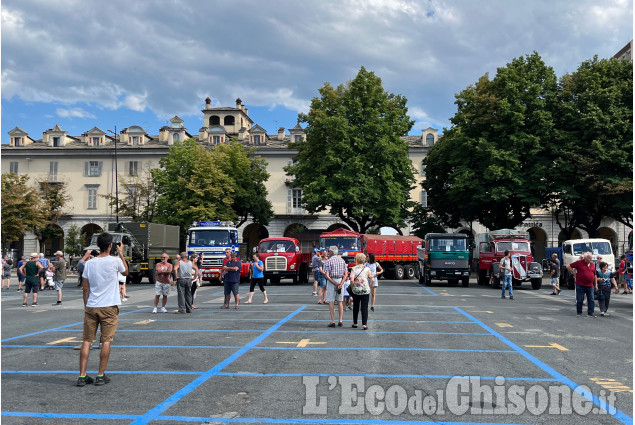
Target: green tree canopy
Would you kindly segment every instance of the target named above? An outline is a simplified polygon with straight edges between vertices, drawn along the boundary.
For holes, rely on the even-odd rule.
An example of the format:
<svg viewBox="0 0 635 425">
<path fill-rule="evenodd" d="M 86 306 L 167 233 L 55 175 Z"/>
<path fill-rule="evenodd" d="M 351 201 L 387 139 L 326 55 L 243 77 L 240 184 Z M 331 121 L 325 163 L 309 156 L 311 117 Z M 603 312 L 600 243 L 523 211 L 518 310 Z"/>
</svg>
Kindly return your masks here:
<svg viewBox="0 0 635 425">
<path fill-rule="evenodd" d="M 362 67 L 353 80 L 336 88 L 327 83 L 319 89 L 320 97 L 312 99 L 309 114 L 300 114 L 299 120 L 308 124 L 306 128 L 306 141 L 293 143 L 289 146 L 298 151 L 295 164 L 284 168 L 288 174 L 295 176 L 294 186 L 303 189 L 303 200 L 306 210 L 311 213 L 327 210 L 357 231 L 364 232 L 369 228 L 382 226 L 403 227 L 410 205 L 409 196 L 414 180 L 415 171 L 408 156 L 408 145 L 400 136 L 406 135 L 413 125 L 407 113 L 407 98 L 384 91 L 380 77 Z"/>
<path fill-rule="evenodd" d="M 514 228 L 530 216 L 530 208 L 541 205 L 551 191 L 548 177 L 553 168 L 551 148 L 554 138 L 554 111 L 556 106 L 557 78 L 552 68 L 546 65 L 535 51 L 532 55 L 515 59 L 504 67 L 498 68 L 496 76 L 491 80 L 487 74 L 456 96 L 457 112 L 451 120 L 453 125 L 430 151 L 426 159 L 426 179 L 421 186 L 428 191 L 428 202 L 431 209 L 447 226 L 456 227 L 461 220 L 471 221 L 476 220 L 488 228 Z"/>
<path fill-rule="evenodd" d="M 26 175 L 19 175 L 12 173 L 2 173 L 1 177 L 2 181 L 1 211 L 2 243 L 6 245 L 18 240 L 24 236 L 27 231 L 31 231 L 37 226 L 43 226 L 45 222 L 45 217 L 43 213 L 42 203 L 38 191 L 28 184 L 29 177 Z"/>
<path fill-rule="evenodd" d="M 85 237 L 85 235 L 81 233 L 81 229 L 76 224 L 71 225 L 66 233 L 64 241 L 64 252 L 69 255 L 78 256 L 82 254 L 82 247 Z"/>
<path fill-rule="evenodd" d="M 119 217 L 128 217 L 133 221 L 153 221 L 157 211 L 158 196 L 149 163 L 145 165 L 141 173 L 136 176 L 130 176 L 120 175 L 118 178 L 121 185 L 119 196 Z M 115 195 L 111 194 L 101 195 L 106 198 L 110 206 L 115 208 L 117 200 Z"/>
<path fill-rule="evenodd" d="M 273 208 L 271 203 L 267 198 L 267 190 L 264 183 L 269 179 L 269 174 L 266 170 L 267 162 L 261 157 L 255 155 L 253 149 L 248 151 L 243 145 L 237 142 L 232 142 L 228 144 L 217 145 L 212 152 L 213 157 L 220 168 L 232 181 L 233 193 L 233 201 L 232 208 L 236 217 L 236 227 L 240 226 L 246 222 L 251 215 L 252 222 L 267 225 L 273 216 Z"/>
<path fill-rule="evenodd" d="M 60 218 L 70 215 L 67 206 L 72 197 L 68 194 L 66 182 L 52 182 L 47 179 L 35 180 L 39 190 L 39 195 L 41 199 L 42 211 L 44 222 L 35 226 L 34 231 L 40 241 L 40 245 L 43 246 L 46 240 L 59 238 L 63 236 L 63 230 L 57 224 Z"/>
<path fill-rule="evenodd" d="M 615 59 L 598 60 L 597 56 L 590 60 L 583 62 L 574 73 L 563 76 L 560 82 L 559 111 L 557 123 L 558 128 L 555 159 L 556 171 L 549 176 L 554 180 L 554 190 L 546 205 L 559 215 L 567 214 L 566 223 L 558 223 L 561 228 L 571 231 L 573 226 L 580 227 L 591 236 L 595 236 L 603 218 L 610 217 L 632 228 L 633 205 L 633 70 L 631 61 Z"/>
</svg>

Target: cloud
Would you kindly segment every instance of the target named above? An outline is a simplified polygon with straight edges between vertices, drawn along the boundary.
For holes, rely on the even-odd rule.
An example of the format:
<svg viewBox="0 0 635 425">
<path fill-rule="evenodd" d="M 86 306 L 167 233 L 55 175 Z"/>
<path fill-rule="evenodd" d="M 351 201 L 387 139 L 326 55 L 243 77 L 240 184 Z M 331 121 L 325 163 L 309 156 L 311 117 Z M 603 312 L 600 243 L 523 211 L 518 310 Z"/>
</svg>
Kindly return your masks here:
<svg viewBox="0 0 635 425">
<path fill-rule="evenodd" d="M 74 118 L 91 119 L 95 119 L 96 117 L 93 113 L 88 112 L 81 108 L 71 108 L 67 109 L 61 108 L 57 108 L 56 113 L 59 117 L 66 118 Z"/>
</svg>

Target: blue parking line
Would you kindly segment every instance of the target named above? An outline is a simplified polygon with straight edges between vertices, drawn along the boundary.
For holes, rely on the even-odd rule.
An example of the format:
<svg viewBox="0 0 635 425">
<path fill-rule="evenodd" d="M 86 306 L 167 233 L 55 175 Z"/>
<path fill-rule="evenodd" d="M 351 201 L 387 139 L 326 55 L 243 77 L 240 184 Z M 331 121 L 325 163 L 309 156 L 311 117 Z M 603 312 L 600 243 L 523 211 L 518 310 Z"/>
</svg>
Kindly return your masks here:
<svg viewBox="0 0 635 425">
<path fill-rule="evenodd" d="M 123 374 L 127 374 L 162 375 L 201 375 L 206 372 L 198 372 L 176 371 L 116 371 L 108 370 L 108 375 Z M 44 374 L 70 374 L 77 375 L 77 370 L 73 370 L 63 371 L 60 370 L 56 371 L 46 371 L 42 370 L 28 371 L 21 370 L 19 371 L 1 371 L 2 374 L 38 374 L 36 375 Z M 99 370 L 87 370 L 87 374 L 97 374 Z"/>
<path fill-rule="evenodd" d="M 392 320 L 374 319 L 373 322 L 390 323 L 446 323 L 469 324 L 475 324 L 470 321 L 443 321 L 421 320 L 417 321 L 399 320 Z M 292 322 L 315 322 L 315 320 L 303 319 L 299 319 L 295 320 L 290 321 Z"/>
<path fill-rule="evenodd" d="M 277 323 L 240 349 L 236 352 L 181 389 L 164 401 L 148 411 L 141 417 L 137 418 L 132 424 L 146 424 L 158 418 L 161 414 L 212 377 L 216 375 L 226 367 L 267 338 L 281 326 L 286 322 L 303 310 L 307 306 L 302 306 Z"/>
<path fill-rule="evenodd" d="M 117 329 L 116 331 L 117 333 L 124 332 L 177 332 L 181 333 L 188 332 L 245 332 L 263 332 L 267 329 L 246 330 L 242 329 L 216 329 L 206 330 L 184 329 Z M 81 330 L 66 329 L 62 329 L 58 332 L 81 332 Z"/>
<path fill-rule="evenodd" d="M 438 295 L 425 286 L 424 285 L 418 284 L 419 286 L 428 292 L 432 295 L 434 296 L 438 296 Z M 382 295 L 383 297 L 383 294 Z"/>
<path fill-rule="evenodd" d="M 494 353 L 516 353 L 516 350 L 488 350 L 466 349 L 438 348 L 408 348 L 386 347 L 280 347 L 258 346 L 252 349 L 281 350 L 351 350 L 374 351 L 431 351 L 454 352 L 471 352 Z"/>
<path fill-rule="evenodd" d="M 469 314 L 458 307 L 454 308 L 461 313 L 468 318 L 469 318 L 486 330 L 491 333 L 504 343 L 512 348 L 532 363 L 553 377 L 562 384 L 566 385 L 574 391 L 581 395 L 588 400 L 594 403 L 599 409 L 606 410 L 608 403 L 606 400 L 602 401 L 594 394 L 589 395 L 585 394 L 579 389 L 579 385 L 560 373 L 529 353 L 513 342 L 479 320 Z M 617 420 L 625 424 L 633 424 L 633 419 L 625 413 L 612 406 L 609 410 L 614 410 L 614 413 L 608 412 Z"/>
<path fill-rule="evenodd" d="M 403 331 L 374 331 L 370 330 L 363 332 L 359 332 L 359 330 L 353 331 L 343 331 L 339 330 L 337 331 L 329 330 L 317 331 L 295 330 L 279 330 L 275 333 L 310 333 L 314 334 L 319 333 L 327 333 L 331 334 L 335 332 L 339 333 L 354 334 L 362 335 L 373 334 L 415 334 L 438 335 L 459 335 L 482 336 L 493 336 L 488 333 L 473 333 L 465 332 L 467 333 L 455 332 L 431 332 Z"/>
<path fill-rule="evenodd" d="M 118 348 L 165 348 L 188 349 L 238 349 L 243 347 L 241 346 L 191 346 L 193 345 L 182 346 L 151 345 L 114 345 L 111 346 L 115 346 Z M 72 345 L 2 345 L 1 348 L 64 348 L 68 349 L 77 347 Z"/>
<path fill-rule="evenodd" d="M 42 418 L 79 419 L 100 419 L 123 420 L 137 419 L 140 415 L 112 414 L 83 414 L 61 413 L 51 413 L 29 412 L 10 412 L 2 411 L 2 416 L 11 417 L 19 417 Z"/>
</svg>

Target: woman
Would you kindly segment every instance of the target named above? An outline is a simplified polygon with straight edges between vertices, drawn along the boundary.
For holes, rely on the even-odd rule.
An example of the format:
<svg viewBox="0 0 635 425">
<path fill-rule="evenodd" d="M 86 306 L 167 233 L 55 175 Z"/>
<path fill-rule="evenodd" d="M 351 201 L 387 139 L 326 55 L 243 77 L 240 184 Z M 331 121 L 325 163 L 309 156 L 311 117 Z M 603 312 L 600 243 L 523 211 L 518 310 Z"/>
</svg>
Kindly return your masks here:
<svg viewBox="0 0 635 425">
<path fill-rule="evenodd" d="M 324 271 L 324 265 L 326 261 L 326 254 L 322 254 L 319 258 L 318 265 L 318 283 L 319 287 L 318 298 L 318 304 L 326 304 L 326 288 L 327 282 L 326 275 Z"/>
<path fill-rule="evenodd" d="M 373 282 L 371 288 L 371 293 L 370 297 L 371 305 L 371 311 L 375 312 L 374 311 L 375 301 L 378 284 L 378 276 L 382 274 L 384 271 L 380 264 L 375 262 L 375 255 L 372 253 L 369 254 L 369 259 L 366 265 L 371 271 L 373 275 Z"/>
<path fill-rule="evenodd" d="M 11 271 L 13 265 L 13 261 L 9 258 L 6 255 L 3 259 L 2 270 L 2 287 L 3 289 L 5 286 L 5 281 L 7 290 L 9 290 L 10 287 Z"/>
<path fill-rule="evenodd" d="M 248 300 L 245 304 L 252 304 L 252 300 L 254 293 L 255 286 L 258 285 L 260 289 L 264 296 L 264 304 L 268 304 L 268 299 L 266 291 L 264 287 L 264 265 L 260 258 L 258 253 L 253 254 L 252 272 L 252 276 L 250 286 L 250 291 Z"/>
<path fill-rule="evenodd" d="M 363 329 L 367 331 L 368 307 L 369 296 L 371 292 L 370 285 L 373 280 L 373 276 L 371 270 L 365 266 L 366 256 L 362 253 L 358 253 L 355 258 L 356 265 L 351 270 L 349 275 L 350 281 L 350 286 L 353 293 L 353 328 L 357 328 L 358 316 L 361 305 L 361 312 Z"/>
<path fill-rule="evenodd" d="M 197 272 L 193 274 L 191 288 L 190 288 L 192 303 L 192 309 L 199 309 L 194 304 L 195 294 L 198 287 L 202 285 L 202 275 L 201 273 L 202 257 L 204 254 L 202 253 L 200 257 L 195 253 L 190 256 L 190 261 L 197 266 Z"/>
<path fill-rule="evenodd" d="M 599 264 L 600 271 L 596 274 L 595 281 L 595 290 L 598 291 L 598 299 L 601 316 L 609 315 L 608 309 L 612 287 L 617 288 L 616 282 L 608 268 L 608 264 L 602 261 Z"/>
</svg>

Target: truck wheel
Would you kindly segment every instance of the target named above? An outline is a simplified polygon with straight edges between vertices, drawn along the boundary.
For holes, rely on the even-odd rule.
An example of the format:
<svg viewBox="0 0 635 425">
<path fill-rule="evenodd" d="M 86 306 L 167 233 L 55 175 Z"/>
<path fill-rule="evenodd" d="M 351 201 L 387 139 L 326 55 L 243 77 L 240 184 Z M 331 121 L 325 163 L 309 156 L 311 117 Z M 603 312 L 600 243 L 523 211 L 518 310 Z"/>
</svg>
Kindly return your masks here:
<svg viewBox="0 0 635 425">
<path fill-rule="evenodd" d="M 405 266 L 404 267 L 404 278 L 410 280 L 415 279 L 416 275 L 416 273 L 415 268 L 411 265 L 407 265 Z"/>
<path fill-rule="evenodd" d="M 498 277 L 493 274 L 491 274 L 490 280 L 490 284 L 493 289 L 499 289 L 501 284 L 500 279 L 500 277 Z"/>
<path fill-rule="evenodd" d="M 304 283 L 309 283 L 310 276 L 309 275 L 309 269 L 308 265 L 305 264 L 302 271 L 302 269 L 301 268 L 302 278 L 301 282 Z"/>
<path fill-rule="evenodd" d="M 419 263 L 417 267 L 418 269 L 418 278 L 419 284 L 424 284 L 425 282 L 425 273 L 422 266 Z"/>
<path fill-rule="evenodd" d="M 297 285 L 299 280 L 301 279 L 301 277 L 299 278 L 298 274 L 297 274 L 292 277 L 292 281 L 293 285 Z"/>
<path fill-rule="evenodd" d="M 468 287 L 469 285 L 469 276 L 467 276 L 462 278 L 462 286 L 464 287 Z"/>
<path fill-rule="evenodd" d="M 394 270 L 394 278 L 397 280 L 402 280 L 404 277 L 404 268 L 402 265 L 396 264 Z"/>
<path fill-rule="evenodd" d="M 532 277 L 531 282 L 532 289 L 537 290 L 538 290 L 541 288 L 542 284 L 542 278 L 533 278 Z"/>
<path fill-rule="evenodd" d="M 478 277 L 477 279 L 478 285 L 484 286 L 485 285 L 488 283 L 487 276 L 487 271 L 483 269 L 480 269 L 478 272 Z"/>
<path fill-rule="evenodd" d="M 423 273 L 424 284 L 425 286 L 429 286 L 431 285 L 431 281 L 430 277 L 427 273 Z"/>
<path fill-rule="evenodd" d="M 134 284 L 140 284 L 142 280 L 143 276 L 139 273 L 134 273 L 131 278 L 131 282 Z"/>
</svg>

